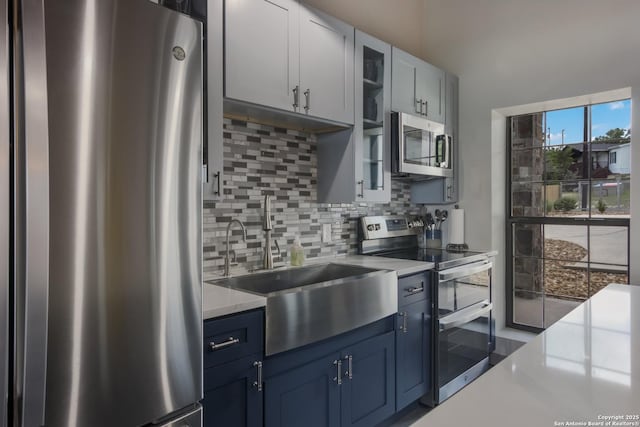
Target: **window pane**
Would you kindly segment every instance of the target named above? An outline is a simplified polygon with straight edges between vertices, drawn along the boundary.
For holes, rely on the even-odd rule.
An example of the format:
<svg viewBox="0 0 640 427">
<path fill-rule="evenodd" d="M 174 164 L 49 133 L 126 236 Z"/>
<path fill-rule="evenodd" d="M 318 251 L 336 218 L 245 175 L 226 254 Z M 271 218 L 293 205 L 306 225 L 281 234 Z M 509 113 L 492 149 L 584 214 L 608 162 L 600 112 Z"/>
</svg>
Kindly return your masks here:
<svg viewBox="0 0 640 427">
<path fill-rule="evenodd" d="M 628 265 L 628 232 L 627 227 L 603 226 L 590 226 L 589 231 L 590 242 L 589 253 L 590 257 L 589 262 L 597 264 L 607 264 Z M 626 272 L 626 268 L 622 271 Z"/>
<path fill-rule="evenodd" d="M 625 179 L 620 178 L 611 180 L 593 180 L 591 186 L 591 194 L 592 216 L 599 217 L 607 217 L 616 216 L 629 217 L 630 209 L 630 181 L 628 177 Z"/>
<path fill-rule="evenodd" d="M 531 258 L 522 258 L 516 257 L 513 262 L 513 289 L 541 293 L 543 290 L 543 262 L 541 259 Z"/>
<path fill-rule="evenodd" d="M 579 261 L 575 262 L 556 260 L 545 260 L 544 265 L 544 276 L 545 296 L 555 297 L 562 299 L 577 299 L 584 300 L 589 297 L 588 276 L 588 263 Z"/>
<path fill-rule="evenodd" d="M 561 298 L 545 295 L 544 302 L 544 327 L 547 328 L 570 312 L 576 307 L 584 301 L 581 299 L 577 299 L 562 297 Z"/>
<path fill-rule="evenodd" d="M 590 285 L 590 296 L 592 296 L 603 288 L 612 283 L 628 284 L 628 266 L 621 266 L 598 264 L 591 264 L 590 277 L 591 282 Z"/>
<path fill-rule="evenodd" d="M 513 255 L 517 257 L 533 257 L 542 258 L 542 244 L 543 238 L 542 229 L 542 225 L 536 224 L 513 224 Z"/>
<path fill-rule="evenodd" d="M 580 261 L 584 262 L 588 262 L 587 255 L 588 239 L 586 226 L 562 225 L 544 225 L 544 259 L 551 259 L 576 262 Z"/>
<path fill-rule="evenodd" d="M 544 154 L 543 149 L 529 149 L 525 150 L 512 150 L 511 177 L 512 181 L 542 181 L 544 170 Z"/>
<path fill-rule="evenodd" d="M 553 181 L 568 180 L 573 180 L 581 178 L 588 178 L 588 171 L 584 173 L 582 164 L 584 144 L 580 143 L 581 144 L 554 146 L 550 146 L 545 149 L 545 179 Z"/>
<path fill-rule="evenodd" d="M 514 303 L 513 312 L 513 321 L 516 323 L 541 328 L 543 327 L 543 299 L 542 294 L 524 291 L 514 290 L 514 295 L 513 299 Z"/>
<path fill-rule="evenodd" d="M 525 183 L 520 183 L 514 182 L 512 185 L 512 216 L 521 216 L 540 217 L 544 215 L 544 206 L 543 187 L 542 183 L 537 182 Z"/>
<path fill-rule="evenodd" d="M 551 181 L 546 183 L 545 187 L 546 197 L 546 215 L 556 217 L 584 217 L 588 216 L 589 204 L 589 181 L 565 181 L 555 182 Z"/>
<path fill-rule="evenodd" d="M 536 113 L 534 114 L 513 117 L 511 120 L 511 146 L 513 150 L 522 149 L 541 148 L 545 145 L 544 113 Z"/>
<path fill-rule="evenodd" d="M 599 142 L 605 142 L 618 144 L 630 142 L 631 100 L 624 100 L 592 105 L 591 108 L 591 122 L 592 120 L 591 131 L 592 141 Z"/>
<path fill-rule="evenodd" d="M 582 143 L 584 140 L 584 107 L 578 107 L 567 109 L 550 111 L 546 113 L 546 119 L 548 146 L 577 143 Z"/>
</svg>

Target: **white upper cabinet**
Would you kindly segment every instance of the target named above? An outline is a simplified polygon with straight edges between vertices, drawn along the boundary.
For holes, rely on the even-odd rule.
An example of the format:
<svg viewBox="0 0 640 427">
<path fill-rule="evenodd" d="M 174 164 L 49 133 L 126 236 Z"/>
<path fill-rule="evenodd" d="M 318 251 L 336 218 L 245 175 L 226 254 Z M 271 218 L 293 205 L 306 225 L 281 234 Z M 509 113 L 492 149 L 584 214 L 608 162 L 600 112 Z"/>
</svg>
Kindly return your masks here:
<svg viewBox="0 0 640 427">
<path fill-rule="evenodd" d="M 280 109 L 298 111 L 294 106 L 295 91 L 299 84 L 299 4 L 292 0 L 226 0 L 225 5 L 225 95 L 231 98 L 268 106 Z"/>
<path fill-rule="evenodd" d="M 392 52 L 392 110 L 426 117 L 430 120 L 443 123 L 445 118 L 444 103 L 445 99 L 444 93 L 445 75 L 444 71 L 420 59 L 397 48 L 393 47 Z"/>
<path fill-rule="evenodd" d="M 354 95 L 353 91 L 354 73 L 354 28 L 330 16 L 301 5 L 300 10 L 300 89 L 302 94 L 301 103 L 303 110 L 308 115 L 325 118 L 346 123 L 354 123 Z"/>
<path fill-rule="evenodd" d="M 307 7 L 294 0 L 226 0 L 225 5 L 225 96 L 228 98 L 319 118 L 350 124 L 354 122 L 353 66 L 354 44 L 354 29 L 341 21 Z"/>
</svg>

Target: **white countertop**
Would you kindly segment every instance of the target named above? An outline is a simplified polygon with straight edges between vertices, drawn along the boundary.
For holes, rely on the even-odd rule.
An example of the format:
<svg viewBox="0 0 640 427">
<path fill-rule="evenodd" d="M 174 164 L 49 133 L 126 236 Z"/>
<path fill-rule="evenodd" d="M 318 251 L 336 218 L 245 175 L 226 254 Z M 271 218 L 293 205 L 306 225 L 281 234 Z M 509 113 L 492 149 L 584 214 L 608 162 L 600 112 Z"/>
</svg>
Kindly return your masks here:
<svg viewBox="0 0 640 427">
<path fill-rule="evenodd" d="M 203 294 L 202 307 L 204 320 L 225 315 L 232 314 L 257 308 L 266 306 L 266 298 L 246 292 L 239 291 L 225 287 L 211 284 L 203 282 Z"/>
<path fill-rule="evenodd" d="M 318 258 L 326 262 L 354 265 L 371 268 L 390 270 L 396 271 L 398 276 L 404 276 L 435 268 L 435 263 L 429 262 L 408 260 L 364 255 L 351 255 L 347 256 L 341 256 L 330 258 Z"/>
<path fill-rule="evenodd" d="M 609 285 L 531 341 L 452 397 L 417 421 L 413 426 L 435 427 L 456 426 L 492 427 L 497 426 L 537 427 L 579 425 L 640 426 L 640 286 Z M 616 420 L 610 416 L 623 416 Z"/>
<path fill-rule="evenodd" d="M 221 276 L 212 276 L 203 282 L 203 320 L 266 306 L 266 298 L 261 296 L 232 289 L 222 286 L 207 283 L 207 280 L 221 279 Z M 306 265 L 331 262 L 336 263 L 354 265 L 365 267 L 396 271 L 399 277 L 431 269 L 434 267 L 434 263 L 377 257 L 356 255 L 354 256 L 345 256 L 314 258 L 307 261 Z"/>
</svg>

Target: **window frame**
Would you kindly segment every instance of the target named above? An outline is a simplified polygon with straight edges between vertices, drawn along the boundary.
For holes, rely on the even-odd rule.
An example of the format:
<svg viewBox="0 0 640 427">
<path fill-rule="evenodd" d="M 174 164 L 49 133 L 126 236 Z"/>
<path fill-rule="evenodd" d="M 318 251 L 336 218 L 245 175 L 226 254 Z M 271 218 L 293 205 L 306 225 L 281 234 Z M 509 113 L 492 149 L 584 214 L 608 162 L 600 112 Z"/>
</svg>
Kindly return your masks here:
<svg viewBox="0 0 640 427">
<path fill-rule="evenodd" d="M 542 292 L 543 304 L 543 328 L 514 322 L 514 303 L 513 262 L 515 258 L 513 243 L 513 234 L 514 225 L 520 224 L 537 225 L 564 225 L 587 226 L 587 250 L 590 255 L 591 244 L 590 226 L 599 226 L 626 227 L 627 233 L 627 280 L 629 280 L 631 260 L 630 251 L 631 242 L 630 227 L 630 218 L 593 218 L 590 213 L 589 218 L 575 217 L 555 217 L 546 215 L 546 196 L 544 200 L 545 215 L 540 217 L 522 216 L 514 217 L 512 209 L 512 163 L 513 159 L 512 138 L 512 120 L 517 117 L 542 113 L 546 114 L 553 109 L 524 114 L 520 114 L 507 117 L 506 124 L 507 145 L 505 166 L 506 172 L 506 211 L 505 232 L 506 240 L 505 244 L 506 310 L 506 326 L 512 328 L 529 332 L 539 333 L 545 330 L 544 321 L 544 305 L 545 291 Z M 591 107 L 600 103 L 574 106 L 569 108 L 584 107 L 584 138 L 589 144 L 594 143 L 591 139 Z M 589 162 L 583 162 L 589 169 L 588 179 L 590 183 L 594 180 L 591 176 L 591 150 L 588 151 Z M 587 269 L 586 273 L 589 286 L 591 285 L 591 270 Z M 546 178 L 546 160 L 544 164 L 543 183 L 548 182 Z M 540 259 L 545 260 L 544 256 Z"/>
</svg>

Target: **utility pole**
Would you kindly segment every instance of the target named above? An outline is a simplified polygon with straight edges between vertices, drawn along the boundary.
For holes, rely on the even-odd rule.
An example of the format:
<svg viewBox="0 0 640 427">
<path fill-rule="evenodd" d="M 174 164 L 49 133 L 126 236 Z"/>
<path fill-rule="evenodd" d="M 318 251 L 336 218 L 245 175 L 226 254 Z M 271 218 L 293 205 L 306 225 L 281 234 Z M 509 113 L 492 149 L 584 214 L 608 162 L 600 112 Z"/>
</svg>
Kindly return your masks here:
<svg viewBox="0 0 640 427">
<path fill-rule="evenodd" d="M 562 145 L 564 145 L 565 131 L 565 129 L 562 129 L 561 134 L 562 141 Z"/>
</svg>

